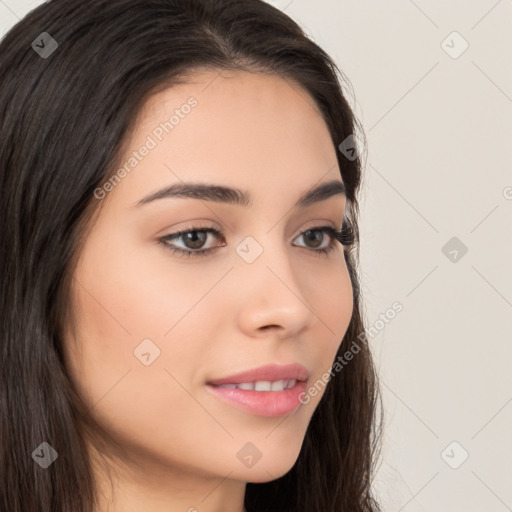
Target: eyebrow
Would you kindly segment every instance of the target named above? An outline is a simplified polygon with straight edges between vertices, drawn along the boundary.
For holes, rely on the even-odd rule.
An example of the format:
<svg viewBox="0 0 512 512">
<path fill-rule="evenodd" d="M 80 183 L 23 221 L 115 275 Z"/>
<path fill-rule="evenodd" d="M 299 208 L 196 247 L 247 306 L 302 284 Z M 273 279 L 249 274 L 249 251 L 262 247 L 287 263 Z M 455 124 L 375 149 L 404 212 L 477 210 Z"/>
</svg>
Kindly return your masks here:
<svg viewBox="0 0 512 512">
<path fill-rule="evenodd" d="M 157 200 L 167 198 L 190 198 L 224 203 L 243 206 L 247 207 L 253 204 L 250 194 L 246 191 L 236 188 L 229 187 L 221 185 L 198 183 L 191 182 L 187 183 L 181 182 L 169 186 L 151 194 L 138 201 L 134 206 L 138 207 Z M 323 201 L 335 195 L 346 195 L 345 185 L 340 181 L 334 180 L 320 184 L 309 189 L 304 192 L 295 204 L 295 208 L 304 208 L 318 202 Z"/>
</svg>

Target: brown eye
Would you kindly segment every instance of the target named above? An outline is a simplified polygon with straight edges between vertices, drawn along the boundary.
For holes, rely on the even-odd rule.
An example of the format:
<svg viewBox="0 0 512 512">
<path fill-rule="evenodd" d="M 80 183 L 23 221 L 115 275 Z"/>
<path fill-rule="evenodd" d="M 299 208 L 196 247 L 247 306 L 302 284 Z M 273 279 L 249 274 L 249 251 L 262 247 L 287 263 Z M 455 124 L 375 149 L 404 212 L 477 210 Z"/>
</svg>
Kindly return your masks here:
<svg viewBox="0 0 512 512">
<path fill-rule="evenodd" d="M 323 240 L 324 236 L 324 232 L 320 230 L 314 229 L 310 229 L 303 233 L 305 237 L 305 239 L 307 239 L 313 242 L 313 247 L 317 247 L 322 244 L 321 243 Z"/>
<path fill-rule="evenodd" d="M 220 245 L 204 249 L 203 248 L 208 238 L 208 234 L 211 233 L 217 238 L 222 235 L 219 231 L 212 227 L 198 228 L 200 227 L 192 227 L 165 236 L 159 239 L 159 243 L 163 244 L 168 249 L 175 253 L 188 256 L 195 255 L 204 255 L 217 248 Z M 175 240 L 182 240 L 183 247 L 177 246 Z"/>
<path fill-rule="evenodd" d="M 187 248 L 192 249 L 201 249 L 207 238 L 207 232 L 196 230 L 198 231 L 190 231 L 183 234 L 181 236 Z"/>
</svg>

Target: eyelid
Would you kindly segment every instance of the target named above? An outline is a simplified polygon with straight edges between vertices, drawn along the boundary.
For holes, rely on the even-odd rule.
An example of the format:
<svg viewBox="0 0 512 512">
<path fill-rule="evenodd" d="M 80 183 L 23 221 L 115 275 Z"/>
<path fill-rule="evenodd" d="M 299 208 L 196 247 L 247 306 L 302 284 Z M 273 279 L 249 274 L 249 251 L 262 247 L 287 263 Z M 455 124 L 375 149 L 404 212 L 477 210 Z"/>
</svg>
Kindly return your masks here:
<svg viewBox="0 0 512 512">
<path fill-rule="evenodd" d="M 196 231 L 213 233 L 224 238 L 222 229 L 216 227 L 210 223 L 209 225 L 191 224 L 178 229 L 159 238 L 162 239 L 179 238 L 179 236 L 187 233 Z M 333 230 L 338 231 L 342 229 L 345 224 L 344 221 L 341 229 L 334 221 L 327 219 L 320 219 L 322 220 L 310 221 L 305 225 L 307 226 L 301 228 L 296 231 L 291 240 L 293 240 L 305 232 L 312 229 L 320 230 L 327 227 L 325 223 L 329 223 Z"/>
</svg>

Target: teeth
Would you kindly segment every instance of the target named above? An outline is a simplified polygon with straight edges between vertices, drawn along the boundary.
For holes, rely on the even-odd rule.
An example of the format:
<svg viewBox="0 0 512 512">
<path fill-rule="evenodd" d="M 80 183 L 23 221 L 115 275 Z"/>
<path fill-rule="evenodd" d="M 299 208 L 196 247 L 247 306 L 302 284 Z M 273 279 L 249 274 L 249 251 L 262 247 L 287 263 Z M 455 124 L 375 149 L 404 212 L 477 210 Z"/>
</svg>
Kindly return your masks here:
<svg viewBox="0 0 512 512">
<path fill-rule="evenodd" d="M 236 386 L 239 387 L 237 388 L 244 390 L 254 390 L 254 383 L 242 383 Z"/>
<path fill-rule="evenodd" d="M 272 385 L 273 384 L 269 381 L 256 381 L 254 384 L 254 390 L 257 391 L 271 391 Z M 281 389 L 282 391 L 282 387 L 281 385 Z"/>
<path fill-rule="evenodd" d="M 281 380 L 279 381 L 277 381 L 270 383 L 270 390 L 273 391 L 280 391 L 284 390 L 287 386 L 287 381 Z"/>
<path fill-rule="evenodd" d="M 227 384 L 219 385 L 218 387 L 230 389 L 234 389 L 236 388 L 244 390 L 265 391 L 282 391 L 289 388 L 293 387 L 297 383 L 296 379 L 290 379 L 292 380 L 266 381 L 260 381 L 244 383 L 236 384 Z"/>
</svg>

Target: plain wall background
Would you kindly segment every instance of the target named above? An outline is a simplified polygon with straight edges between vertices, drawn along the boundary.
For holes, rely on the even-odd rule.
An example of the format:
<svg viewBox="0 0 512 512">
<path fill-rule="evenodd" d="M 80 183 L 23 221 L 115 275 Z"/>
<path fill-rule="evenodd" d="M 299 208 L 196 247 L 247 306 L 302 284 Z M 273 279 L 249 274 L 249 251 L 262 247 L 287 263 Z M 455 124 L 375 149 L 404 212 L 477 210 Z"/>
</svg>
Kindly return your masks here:
<svg viewBox="0 0 512 512">
<path fill-rule="evenodd" d="M 313 39 L 333 56 L 353 87 L 355 98 L 349 98 L 364 127 L 368 142 L 361 210 L 361 274 L 368 326 L 375 327 L 371 342 L 381 380 L 386 414 L 385 436 L 376 489 L 386 512 L 502 512 L 512 509 L 512 335 L 512 0 L 445 1 L 407 0 L 370 1 L 302 0 L 270 1 L 302 25 Z M 42 1 L 0 0 L 0 36 Z M 404 309 L 386 322 L 381 320 L 397 300 Z M 27 46 L 38 35 L 27 33 Z"/>
</svg>

